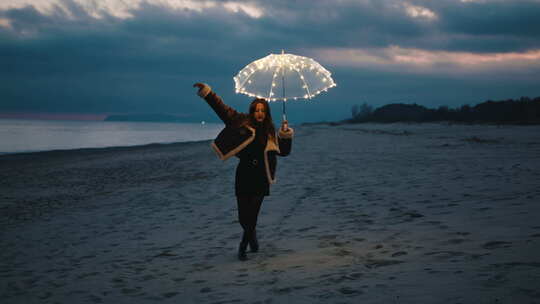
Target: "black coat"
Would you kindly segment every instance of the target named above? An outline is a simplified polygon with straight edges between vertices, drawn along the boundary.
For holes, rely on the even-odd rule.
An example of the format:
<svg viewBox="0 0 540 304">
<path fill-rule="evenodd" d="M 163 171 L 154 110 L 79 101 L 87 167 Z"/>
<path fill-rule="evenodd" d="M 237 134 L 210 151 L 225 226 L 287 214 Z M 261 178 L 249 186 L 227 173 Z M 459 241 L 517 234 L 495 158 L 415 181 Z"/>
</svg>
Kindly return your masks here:
<svg viewBox="0 0 540 304">
<path fill-rule="evenodd" d="M 239 156 L 238 153 L 244 149 L 253 142 L 256 136 L 256 131 L 248 124 L 249 120 L 249 114 L 241 113 L 225 104 L 221 98 L 213 92 L 209 92 L 204 98 L 211 107 L 225 124 L 225 128 L 221 131 L 211 145 L 214 150 L 220 159 L 226 160 L 232 156 Z M 262 171 L 266 176 L 268 183 L 271 184 L 276 182 L 275 174 L 277 166 L 277 161 L 276 156 L 286 156 L 290 154 L 292 146 L 293 129 L 289 128 L 286 132 L 281 129 L 278 134 L 270 134 L 263 152 L 264 170 Z"/>
</svg>

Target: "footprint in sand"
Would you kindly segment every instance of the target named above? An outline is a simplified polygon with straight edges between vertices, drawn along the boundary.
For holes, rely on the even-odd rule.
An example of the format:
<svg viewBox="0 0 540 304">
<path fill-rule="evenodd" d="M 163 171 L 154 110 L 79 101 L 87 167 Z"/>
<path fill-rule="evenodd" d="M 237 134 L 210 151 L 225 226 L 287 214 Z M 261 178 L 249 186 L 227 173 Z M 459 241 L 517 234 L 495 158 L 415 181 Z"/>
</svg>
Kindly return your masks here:
<svg viewBox="0 0 540 304">
<path fill-rule="evenodd" d="M 490 249 L 506 248 L 511 247 L 511 242 L 499 241 L 493 241 L 485 243 L 482 247 L 485 249 Z"/>
<path fill-rule="evenodd" d="M 297 232 L 304 232 L 314 229 L 318 228 L 315 226 L 308 226 L 310 227 L 306 227 L 298 229 L 297 228 Z"/>
<path fill-rule="evenodd" d="M 92 272 L 88 273 L 84 273 L 80 275 L 77 276 L 78 279 L 83 279 L 88 277 L 95 276 L 100 274 L 100 272 Z"/>
<path fill-rule="evenodd" d="M 405 261 L 397 260 L 393 260 L 375 259 L 370 259 L 369 261 L 368 259 L 364 265 L 368 268 L 376 268 L 386 266 L 394 265 L 399 264 L 404 262 Z"/>
<path fill-rule="evenodd" d="M 204 287 L 200 289 L 200 293 L 207 293 L 212 291 L 213 290 L 209 287 Z"/>
<path fill-rule="evenodd" d="M 334 239 L 339 235 L 333 234 L 331 235 L 323 235 L 318 238 L 320 240 L 330 240 Z"/>
<path fill-rule="evenodd" d="M 90 295 L 88 298 L 91 302 L 96 303 L 103 303 L 103 299 L 102 298 L 95 295 Z"/>
<path fill-rule="evenodd" d="M 342 287 L 337 290 L 342 294 L 347 295 L 359 295 L 364 293 L 362 290 L 356 289 L 349 287 Z"/>
<path fill-rule="evenodd" d="M 323 278 L 331 284 L 328 285 L 333 285 L 341 283 L 345 281 L 353 281 L 358 279 L 362 277 L 364 273 L 360 273 L 356 272 L 358 273 L 353 273 L 340 275 L 336 277 L 332 274 L 328 274 L 320 276 L 320 278 Z"/>
<path fill-rule="evenodd" d="M 464 252 L 456 251 L 436 251 L 432 252 L 428 252 L 423 255 L 433 256 L 437 258 L 437 259 L 441 259 L 444 260 L 460 256 L 464 256 L 465 254 Z"/>
<path fill-rule="evenodd" d="M 271 291 L 273 291 L 275 293 L 282 294 L 286 294 L 292 292 L 296 290 L 299 290 L 307 288 L 308 286 L 299 285 L 297 286 L 293 286 L 277 288 L 272 288 Z"/>
<path fill-rule="evenodd" d="M 42 300 L 45 300 L 49 298 L 53 295 L 51 292 L 45 291 L 47 292 L 44 292 L 38 293 L 37 297 Z"/>
<path fill-rule="evenodd" d="M 421 225 L 439 225 L 443 223 L 439 221 L 424 221 L 419 223 Z"/>
<path fill-rule="evenodd" d="M 485 281 L 484 281 L 482 285 L 486 287 L 498 287 L 504 285 L 508 280 L 508 278 L 503 274 L 496 274 L 492 276 Z"/>
<path fill-rule="evenodd" d="M 153 257 L 171 257 L 176 256 L 178 255 L 174 253 L 169 250 L 165 250 L 158 254 Z"/>
<path fill-rule="evenodd" d="M 464 242 L 468 241 L 468 239 L 456 238 L 454 239 L 450 239 L 442 242 L 442 244 L 449 245 L 455 245 L 460 244 Z"/>
<path fill-rule="evenodd" d="M 141 278 L 142 281 L 148 281 L 156 278 L 155 276 L 148 274 L 150 275 L 146 275 Z"/>
<path fill-rule="evenodd" d="M 168 298 L 174 297 L 175 296 L 179 294 L 179 292 L 167 292 L 169 293 L 165 293 L 164 292 L 163 297 Z"/>
<path fill-rule="evenodd" d="M 133 294 L 138 292 L 141 288 L 142 287 L 136 287 L 134 288 L 124 288 L 120 291 L 122 291 L 122 294 L 129 295 L 133 295 Z"/>
</svg>

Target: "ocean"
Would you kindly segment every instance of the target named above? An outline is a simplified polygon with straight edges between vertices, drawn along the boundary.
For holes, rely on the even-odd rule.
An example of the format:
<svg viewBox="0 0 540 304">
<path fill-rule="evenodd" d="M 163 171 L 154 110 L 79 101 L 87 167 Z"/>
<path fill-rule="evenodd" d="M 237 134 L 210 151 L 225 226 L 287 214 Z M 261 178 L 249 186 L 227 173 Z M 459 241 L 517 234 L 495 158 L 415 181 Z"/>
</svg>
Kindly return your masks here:
<svg viewBox="0 0 540 304">
<path fill-rule="evenodd" d="M 220 124 L 208 123 L 168 123 L 146 122 L 125 122 L 38 120 L 8 119 L 0 119 L 0 154 L 13 153 L 85 148 L 96 148 L 120 146 L 132 146 L 156 143 L 166 143 L 196 141 L 213 139 L 224 126 Z"/>
</svg>

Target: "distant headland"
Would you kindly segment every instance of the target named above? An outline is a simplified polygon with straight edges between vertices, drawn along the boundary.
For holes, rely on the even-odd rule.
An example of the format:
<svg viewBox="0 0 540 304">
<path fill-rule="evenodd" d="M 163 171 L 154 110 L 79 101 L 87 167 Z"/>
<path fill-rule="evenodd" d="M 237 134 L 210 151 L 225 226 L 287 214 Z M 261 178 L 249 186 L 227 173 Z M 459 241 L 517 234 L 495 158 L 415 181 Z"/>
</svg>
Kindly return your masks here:
<svg viewBox="0 0 540 304">
<path fill-rule="evenodd" d="M 395 103 L 382 106 L 373 110 L 372 106 L 366 103 L 359 105 L 354 105 L 351 110 L 352 114 L 351 118 L 342 121 L 338 123 L 388 122 L 430 122 L 445 121 L 463 123 L 485 123 L 508 124 L 540 124 L 540 97 L 532 98 L 524 97 L 515 100 L 511 99 L 498 101 L 489 100 L 473 106 L 468 105 L 464 105 L 458 108 L 450 108 L 446 106 L 442 106 L 436 109 L 430 109 L 417 104 L 413 104 Z"/>
</svg>

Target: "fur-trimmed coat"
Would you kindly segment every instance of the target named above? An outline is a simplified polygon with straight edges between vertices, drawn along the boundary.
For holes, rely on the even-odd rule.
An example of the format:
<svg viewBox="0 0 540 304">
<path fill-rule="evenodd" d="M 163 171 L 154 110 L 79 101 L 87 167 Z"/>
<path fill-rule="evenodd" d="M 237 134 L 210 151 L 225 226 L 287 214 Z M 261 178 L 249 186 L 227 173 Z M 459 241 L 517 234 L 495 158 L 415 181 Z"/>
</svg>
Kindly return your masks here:
<svg viewBox="0 0 540 304">
<path fill-rule="evenodd" d="M 211 144 L 212 147 L 220 159 L 225 160 L 236 155 L 252 142 L 255 138 L 255 129 L 249 126 L 248 122 L 249 118 L 249 114 L 241 113 L 225 104 L 221 98 L 216 93 L 212 92 L 209 86 L 206 86 L 199 91 L 199 96 L 205 99 L 221 120 L 225 123 L 225 127 Z M 276 182 L 275 174 L 277 165 L 277 161 L 276 156 L 286 156 L 290 153 L 292 146 L 293 129 L 289 127 L 287 131 L 280 129 L 277 135 L 269 134 L 267 142 L 264 152 L 264 158 L 266 177 L 270 185 Z"/>
</svg>

